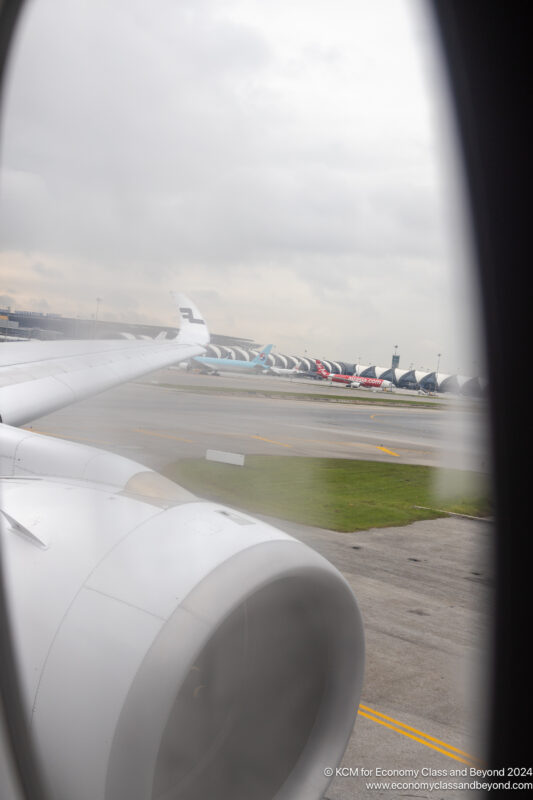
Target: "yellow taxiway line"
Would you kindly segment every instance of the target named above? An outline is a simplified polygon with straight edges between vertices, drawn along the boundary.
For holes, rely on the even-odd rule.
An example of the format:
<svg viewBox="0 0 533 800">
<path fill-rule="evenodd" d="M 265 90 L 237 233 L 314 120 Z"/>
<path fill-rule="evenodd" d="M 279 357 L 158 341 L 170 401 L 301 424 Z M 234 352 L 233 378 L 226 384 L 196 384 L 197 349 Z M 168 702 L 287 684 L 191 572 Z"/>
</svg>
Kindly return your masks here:
<svg viewBox="0 0 533 800">
<path fill-rule="evenodd" d="M 396 457 L 400 457 L 401 456 L 397 453 L 383 446 L 376 446 L 376 448 L 388 454 Z"/>
<path fill-rule="evenodd" d="M 421 731 L 362 704 L 360 704 L 358 713 L 363 717 L 386 727 L 426 746 L 451 758 L 469 766 L 476 766 L 480 764 L 480 760 L 473 756 L 465 752 Z"/>
<path fill-rule="evenodd" d="M 250 435 L 250 438 L 255 439 L 274 444 L 278 445 L 283 447 L 290 448 L 293 446 L 291 445 L 273 440 L 257 435 Z"/>
</svg>

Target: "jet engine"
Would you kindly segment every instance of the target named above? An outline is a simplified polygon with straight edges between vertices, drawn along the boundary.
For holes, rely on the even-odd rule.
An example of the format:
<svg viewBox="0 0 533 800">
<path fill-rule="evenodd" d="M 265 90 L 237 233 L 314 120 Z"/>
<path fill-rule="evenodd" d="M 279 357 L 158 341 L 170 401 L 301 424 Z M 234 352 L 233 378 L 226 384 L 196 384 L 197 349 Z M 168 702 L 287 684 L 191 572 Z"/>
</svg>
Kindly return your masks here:
<svg viewBox="0 0 533 800">
<path fill-rule="evenodd" d="M 265 523 L 215 503 L 203 502 L 154 472 L 146 471 L 130 476 L 120 490 L 101 481 L 15 475 L 3 482 L 3 540 L 5 575 L 11 611 L 12 629 L 29 723 L 49 797 L 55 800 L 288 800 L 321 798 L 330 780 L 323 769 L 338 765 L 355 722 L 363 676 L 364 646 L 361 616 L 348 584 L 329 562 L 301 543 Z"/>
</svg>

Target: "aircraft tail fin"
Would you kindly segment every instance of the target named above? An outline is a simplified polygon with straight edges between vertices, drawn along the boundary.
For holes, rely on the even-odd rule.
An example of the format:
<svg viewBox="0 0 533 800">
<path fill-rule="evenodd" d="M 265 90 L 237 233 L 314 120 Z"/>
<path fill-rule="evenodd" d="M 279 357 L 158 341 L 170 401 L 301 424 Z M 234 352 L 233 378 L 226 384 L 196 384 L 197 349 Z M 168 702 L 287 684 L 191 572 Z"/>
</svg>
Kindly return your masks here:
<svg viewBox="0 0 533 800">
<path fill-rule="evenodd" d="M 315 362 L 317 366 L 317 370 L 319 374 L 323 377 L 328 377 L 329 373 L 325 368 L 321 361 L 315 358 Z"/>
<path fill-rule="evenodd" d="M 181 317 L 181 323 L 179 333 L 175 343 L 180 344 L 200 346 L 206 346 L 210 340 L 209 330 L 205 321 L 198 309 L 186 295 L 176 292 L 171 292 L 172 296 L 178 307 Z"/>
<path fill-rule="evenodd" d="M 267 366 L 266 361 L 269 354 L 273 346 L 272 344 L 267 344 L 258 354 L 251 363 L 258 365 L 262 365 Z"/>
</svg>

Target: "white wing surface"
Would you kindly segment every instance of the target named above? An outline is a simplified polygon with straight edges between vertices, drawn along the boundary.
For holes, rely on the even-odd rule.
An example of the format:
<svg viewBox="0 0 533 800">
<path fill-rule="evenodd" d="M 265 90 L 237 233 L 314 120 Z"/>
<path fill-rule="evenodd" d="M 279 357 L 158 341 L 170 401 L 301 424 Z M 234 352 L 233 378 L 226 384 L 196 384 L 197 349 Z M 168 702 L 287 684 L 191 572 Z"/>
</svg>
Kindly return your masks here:
<svg viewBox="0 0 533 800">
<path fill-rule="evenodd" d="M 45 795 L 60 800 L 204 800 L 215 797 L 219 800 L 321 800 L 332 777 L 323 765 L 338 765 L 352 730 L 360 699 L 364 662 L 364 637 L 360 613 L 349 585 L 325 559 L 286 534 L 239 511 L 202 500 L 139 463 L 111 453 L 12 427 L 152 370 L 200 354 L 210 338 L 204 320 L 188 298 L 176 296 L 183 322 L 176 340 L 35 342 L 0 345 L 0 492 L 0 549 L 4 586 L 10 609 L 10 630 L 18 671 L 21 704 L 37 755 Z M 0 796 L 5 784 L 0 775 Z"/>
<path fill-rule="evenodd" d="M 17 426 L 129 380 L 137 378 L 152 371 L 187 359 L 204 352 L 209 339 L 209 332 L 205 321 L 193 303 L 184 295 L 176 293 L 175 298 L 181 313 L 182 323 L 178 337 L 173 340 L 101 340 L 20 342 L 3 344 L 0 348 L 0 422 Z"/>
</svg>

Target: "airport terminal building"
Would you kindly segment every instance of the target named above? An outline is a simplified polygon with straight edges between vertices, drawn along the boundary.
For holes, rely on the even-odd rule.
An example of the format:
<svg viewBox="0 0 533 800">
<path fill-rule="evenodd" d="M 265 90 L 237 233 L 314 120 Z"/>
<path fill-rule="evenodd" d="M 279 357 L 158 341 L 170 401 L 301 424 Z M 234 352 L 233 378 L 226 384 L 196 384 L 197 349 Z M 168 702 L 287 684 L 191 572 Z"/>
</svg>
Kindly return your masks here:
<svg viewBox="0 0 533 800">
<path fill-rule="evenodd" d="M 333 374 L 355 375 L 359 377 L 377 378 L 389 381 L 396 387 L 404 389 L 419 390 L 430 392 L 446 392 L 480 397 L 486 393 L 487 383 L 483 378 L 448 374 L 441 372 L 410 369 L 401 369 L 397 367 L 383 367 L 376 365 L 367 365 L 329 360 L 320 358 L 327 370 Z M 272 353 L 267 357 L 267 364 L 282 370 L 298 369 L 305 375 L 318 378 L 316 363 L 314 358 Z M 208 347 L 208 355 L 213 357 L 251 360 L 258 354 L 258 347 L 248 348 L 233 345 L 221 346 L 212 342 Z"/>
<path fill-rule="evenodd" d="M 46 314 L 29 311 L 13 311 L 0 308 L 0 340 L 11 341 L 33 339 L 100 339 L 141 338 L 152 339 L 164 332 L 169 339 L 175 337 L 179 329 L 174 327 L 117 322 L 103 320 L 70 318 L 57 314 Z M 318 357 L 330 373 L 383 379 L 389 381 L 397 388 L 435 392 L 444 392 L 473 396 L 483 396 L 487 389 L 487 382 L 482 378 L 448 374 L 441 372 L 410 369 L 401 369 L 397 366 L 386 367 L 337 361 Z M 206 355 L 217 358 L 227 358 L 239 360 L 252 360 L 261 346 L 251 340 L 212 333 Z M 281 370 L 298 369 L 303 377 L 318 378 L 315 358 L 272 353 L 267 358 L 267 364 Z"/>
</svg>

